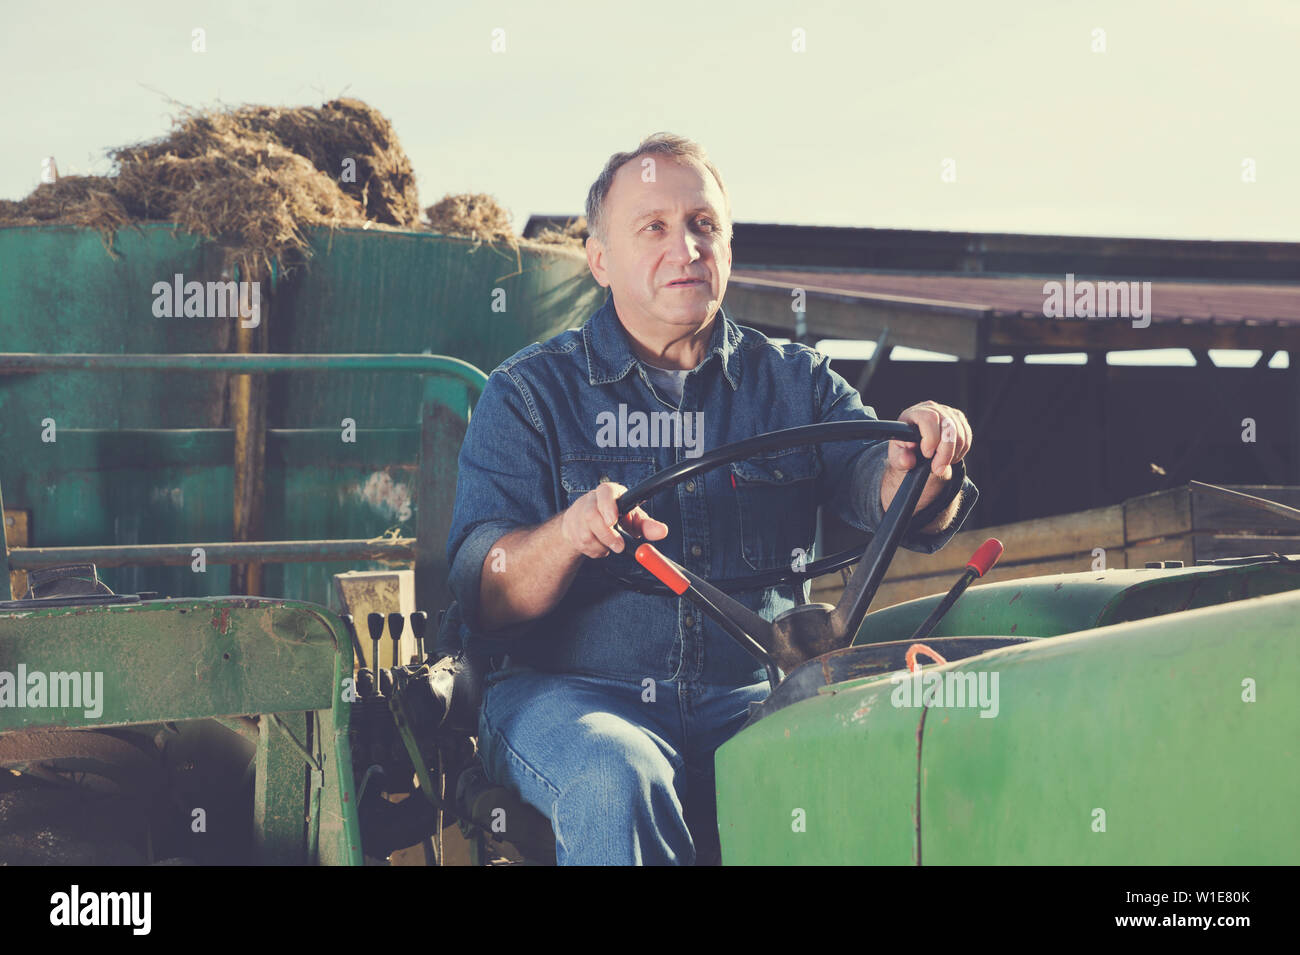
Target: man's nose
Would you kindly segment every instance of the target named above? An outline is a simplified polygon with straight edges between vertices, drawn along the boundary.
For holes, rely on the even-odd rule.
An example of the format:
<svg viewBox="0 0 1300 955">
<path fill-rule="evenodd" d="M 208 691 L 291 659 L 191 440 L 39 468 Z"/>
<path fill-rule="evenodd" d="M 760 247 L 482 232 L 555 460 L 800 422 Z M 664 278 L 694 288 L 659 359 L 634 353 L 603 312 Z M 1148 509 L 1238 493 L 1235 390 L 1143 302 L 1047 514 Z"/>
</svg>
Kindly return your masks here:
<svg viewBox="0 0 1300 955">
<path fill-rule="evenodd" d="M 704 252 L 704 244 L 701 237 L 693 233 L 687 225 L 674 229 L 671 253 L 674 260 L 686 262 L 693 262 L 701 258 Z"/>
</svg>

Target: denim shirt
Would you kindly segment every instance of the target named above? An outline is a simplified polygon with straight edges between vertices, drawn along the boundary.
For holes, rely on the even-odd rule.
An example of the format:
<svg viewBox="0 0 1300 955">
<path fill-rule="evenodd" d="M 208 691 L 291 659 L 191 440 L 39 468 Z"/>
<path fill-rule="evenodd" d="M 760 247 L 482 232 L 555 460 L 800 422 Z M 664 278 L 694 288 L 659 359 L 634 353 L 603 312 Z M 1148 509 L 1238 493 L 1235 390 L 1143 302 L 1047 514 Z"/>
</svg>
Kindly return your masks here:
<svg viewBox="0 0 1300 955">
<path fill-rule="evenodd" d="M 766 678 L 761 667 L 685 597 L 637 592 L 614 579 L 609 571 L 649 580 L 630 553 L 584 561 L 561 603 L 541 618 L 484 633 L 479 622 L 479 596 L 485 559 L 506 532 L 543 523 L 607 479 L 630 488 L 679 461 L 761 433 L 815 423 L 876 418 L 874 412 L 816 349 L 799 344 L 775 344 L 759 331 L 736 323 L 719 307 L 706 356 L 686 377 L 680 408 L 654 386 L 633 350 L 610 297 L 585 324 L 524 348 L 493 369 L 475 407 L 459 457 L 458 487 L 447 552 L 454 603 L 444 622 L 442 642 L 507 648 L 512 661 L 545 670 L 641 681 L 646 678 L 718 685 L 746 685 Z M 651 498 L 644 510 L 670 527 L 668 537 L 653 543 L 668 557 L 712 582 L 792 565 L 799 548 L 811 556 L 819 503 L 859 530 L 874 531 L 883 518 L 879 488 L 887 466 L 888 440 L 829 442 L 759 455 L 714 469 Z M 807 599 L 811 581 L 729 592 L 767 620 Z M 967 478 L 956 518 L 941 534 L 907 533 L 900 546 L 922 553 L 934 553 L 957 532 L 979 495 Z M 666 412 L 659 429 L 636 428 L 637 413 Z M 486 572 L 510 573 L 503 551 Z M 680 432 L 661 427 L 677 411 Z"/>
</svg>

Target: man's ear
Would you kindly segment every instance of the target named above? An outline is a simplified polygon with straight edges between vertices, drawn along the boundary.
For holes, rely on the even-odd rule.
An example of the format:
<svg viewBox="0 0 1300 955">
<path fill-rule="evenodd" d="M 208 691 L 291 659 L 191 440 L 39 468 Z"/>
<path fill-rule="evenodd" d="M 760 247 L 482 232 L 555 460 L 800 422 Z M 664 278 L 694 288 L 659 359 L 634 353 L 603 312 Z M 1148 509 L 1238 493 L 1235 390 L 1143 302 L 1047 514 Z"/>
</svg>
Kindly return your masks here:
<svg viewBox="0 0 1300 955">
<path fill-rule="evenodd" d="M 605 251 L 598 239 L 593 235 L 589 235 L 585 243 L 585 249 L 589 267 L 598 284 L 603 287 L 609 287 L 610 283 L 604 261 Z"/>
</svg>

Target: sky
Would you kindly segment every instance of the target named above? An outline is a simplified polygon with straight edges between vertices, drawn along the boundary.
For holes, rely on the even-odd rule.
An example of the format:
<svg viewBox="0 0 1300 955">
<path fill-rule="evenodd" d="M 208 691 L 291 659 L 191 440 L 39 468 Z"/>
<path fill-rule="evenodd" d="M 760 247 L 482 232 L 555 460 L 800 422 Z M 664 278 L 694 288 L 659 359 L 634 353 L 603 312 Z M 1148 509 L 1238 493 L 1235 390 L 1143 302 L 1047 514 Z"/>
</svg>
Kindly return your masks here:
<svg viewBox="0 0 1300 955">
<path fill-rule="evenodd" d="M 165 134 L 176 104 L 316 105 L 341 94 L 364 99 L 390 117 L 416 170 L 424 207 L 448 193 L 488 192 L 509 209 L 519 230 L 530 214 L 577 214 L 605 159 L 661 129 L 701 141 L 723 173 L 738 221 L 915 229 L 1211 239 L 1300 240 L 1300 42 L 1300 2 L 1000 0 L 988 3 L 670 2 L 308 2 L 249 0 L 42 4 L 1 0 L 0 198 L 20 198 L 38 184 L 43 157 L 53 155 L 62 174 L 109 172 L 105 149 Z M 193 50 L 195 29 L 203 30 L 205 52 Z"/>
</svg>

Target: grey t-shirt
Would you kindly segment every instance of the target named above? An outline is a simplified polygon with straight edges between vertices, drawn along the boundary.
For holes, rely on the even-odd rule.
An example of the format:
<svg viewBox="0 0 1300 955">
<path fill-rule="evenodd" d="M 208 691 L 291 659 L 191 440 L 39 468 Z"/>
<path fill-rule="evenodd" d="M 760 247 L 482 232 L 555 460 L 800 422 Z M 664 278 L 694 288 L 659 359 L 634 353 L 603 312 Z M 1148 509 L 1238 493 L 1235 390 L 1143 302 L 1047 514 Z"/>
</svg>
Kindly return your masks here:
<svg viewBox="0 0 1300 955">
<path fill-rule="evenodd" d="M 683 395 L 685 377 L 689 374 L 689 370 L 663 369 L 643 362 L 646 372 L 655 388 L 669 397 L 672 402 L 679 406 Z"/>
</svg>

